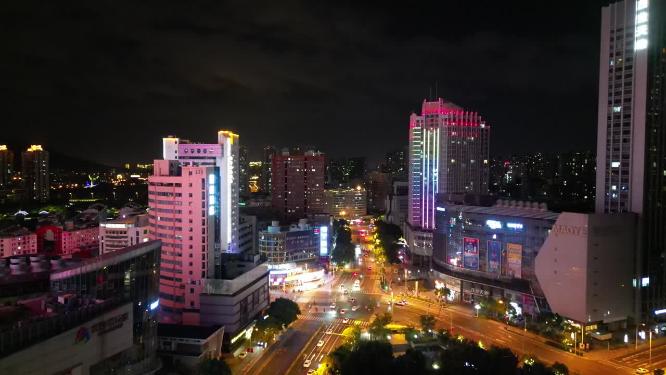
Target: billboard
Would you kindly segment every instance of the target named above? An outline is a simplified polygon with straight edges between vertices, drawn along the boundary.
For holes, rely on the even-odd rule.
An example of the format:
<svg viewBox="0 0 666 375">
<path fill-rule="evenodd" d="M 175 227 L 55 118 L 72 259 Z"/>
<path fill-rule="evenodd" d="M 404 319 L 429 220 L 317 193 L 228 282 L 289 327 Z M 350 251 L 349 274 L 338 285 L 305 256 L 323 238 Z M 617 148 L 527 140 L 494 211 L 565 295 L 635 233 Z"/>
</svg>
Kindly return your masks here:
<svg viewBox="0 0 666 375">
<path fill-rule="evenodd" d="M 478 270 L 479 266 L 479 238 L 473 238 L 463 237 L 463 260 L 464 268 Z"/>
<path fill-rule="evenodd" d="M 487 249 L 488 257 L 487 255 L 488 263 L 488 273 L 500 273 L 501 267 L 501 242 L 489 240 L 487 243 Z"/>
<path fill-rule="evenodd" d="M 506 243 L 507 257 L 507 274 L 516 278 L 521 278 L 522 254 L 522 245 L 518 244 L 510 243 Z"/>
<path fill-rule="evenodd" d="M 319 229 L 319 255 L 322 256 L 327 256 L 328 254 L 328 226 L 321 226 Z"/>
</svg>

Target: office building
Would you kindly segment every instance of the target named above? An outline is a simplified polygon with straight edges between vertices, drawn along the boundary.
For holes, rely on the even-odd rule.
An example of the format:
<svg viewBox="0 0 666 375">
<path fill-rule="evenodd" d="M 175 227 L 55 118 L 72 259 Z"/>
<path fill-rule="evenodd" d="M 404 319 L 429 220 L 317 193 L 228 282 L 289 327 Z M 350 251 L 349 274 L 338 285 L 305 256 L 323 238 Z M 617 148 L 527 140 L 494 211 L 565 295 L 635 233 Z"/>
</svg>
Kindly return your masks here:
<svg viewBox="0 0 666 375">
<path fill-rule="evenodd" d="M 263 151 L 263 159 L 261 164 L 260 187 L 260 191 L 265 194 L 272 194 L 272 170 L 273 156 L 277 153 L 276 149 L 272 146 L 266 146 Z"/>
<path fill-rule="evenodd" d="M 389 152 L 385 154 L 384 160 L 381 166 L 381 171 L 390 175 L 395 178 L 406 179 L 408 174 L 408 153 L 405 147 L 400 149 Z"/>
<path fill-rule="evenodd" d="M 250 179 L 250 175 L 248 153 L 247 147 L 241 145 L 239 148 L 238 160 L 239 186 L 239 192 L 240 196 L 245 197 L 249 196 L 250 191 L 249 189 Z"/>
<path fill-rule="evenodd" d="M 16 305 L 5 308 L 13 320 L 0 334 L 0 374 L 35 375 L 46 372 L 58 374 L 139 373 L 153 373 L 161 367 L 156 355 L 157 343 L 157 325 L 154 314 L 159 304 L 157 277 L 159 271 L 160 241 L 152 241 L 83 261 L 66 263 L 56 258 L 49 260 L 31 256 L 31 267 L 22 273 L 13 273 L 2 278 L 3 287 L 14 278 L 21 279 L 43 279 L 47 281 L 46 289 L 38 293 L 34 290 L 13 296 L 18 301 Z M 21 313 L 11 312 L 19 309 Z"/>
<path fill-rule="evenodd" d="M 367 202 L 368 212 L 376 214 L 386 212 L 385 202 L 391 188 L 391 174 L 378 171 L 372 171 L 367 174 L 365 183 L 367 194 Z"/>
<path fill-rule="evenodd" d="M 646 281 L 637 286 L 635 304 L 636 314 L 639 319 L 654 317 L 655 311 L 663 311 L 666 307 L 666 267 L 663 255 L 666 244 L 666 192 L 663 188 L 666 184 L 666 127 L 664 115 L 664 78 L 666 62 L 666 32 L 664 25 L 666 18 L 666 5 L 663 1 L 633 0 L 616 1 L 602 9 L 597 147 L 596 212 L 620 213 L 629 212 L 638 214 L 640 226 L 636 243 L 635 265 L 635 279 Z"/>
<path fill-rule="evenodd" d="M 130 215 L 101 223 L 99 226 L 99 254 L 103 254 L 141 243 L 146 242 L 150 239 L 149 226 L 149 219 L 147 214 L 141 214 L 137 215 Z"/>
<path fill-rule="evenodd" d="M 159 343 L 158 354 L 166 366 L 173 368 L 183 367 L 192 373 L 196 373 L 197 368 L 203 359 L 214 359 L 219 358 L 222 353 L 222 348 L 224 333 L 224 327 L 218 326 L 199 326 L 159 323 L 157 332 Z"/>
<path fill-rule="evenodd" d="M 0 145 L 0 188 L 4 188 L 8 186 L 13 176 L 14 170 L 14 153 L 8 149 L 7 145 Z"/>
<path fill-rule="evenodd" d="M 407 223 L 404 231 L 406 240 L 414 259 L 426 259 L 432 255 L 432 231 L 435 227 L 435 206 L 436 194 L 456 192 L 465 193 L 487 194 L 489 175 L 489 144 L 490 128 L 478 113 L 465 110 L 455 104 L 441 99 L 434 101 L 423 101 L 421 115 L 411 114 L 409 124 L 409 194 Z"/>
<path fill-rule="evenodd" d="M 259 254 L 266 259 L 269 265 L 277 265 L 289 263 L 313 261 L 318 259 L 322 250 L 322 243 L 321 239 L 322 227 L 317 227 L 309 225 L 306 219 L 301 219 L 298 223 L 287 227 L 281 227 L 278 221 L 273 221 L 267 229 L 259 232 Z M 324 227 L 325 237 L 328 232 L 328 227 L 324 226 Z M 327 255 L 326 251 L 323 255 Z"/>
<path fill-rule="evenodd" d="M 0 231 L 0 257 L 7 257 L 21 255 L 36 254 L 38 250 L 37 245 L 37 235 L 27 229 L 22 227 L 13 226 L 11 227 L 7 227 Z"/>
<path fill-rule="evenodd" d="M 205 326 L 224 326 L 224 341 L 223 346 L 226 351 L 231 351 L 243 343 L 243 339 L 249 339 L 254 329 L 254 321 L 269 305 L 268 269 L 265 264 L 261 264 L 259 255 L 247 254 L 223 254 L 223 273 L 221 278 L 203 280 L 203 289 L 201 294 L 200 325 Z"/>
<path fill-rule="evenodd" d="M 255 254 L 257 247 L 256 243 L 257 241 L 257 216 L 245 215 L 241 214 L 238 229 L 238 252 L 240 253 Z"/>
<path fill-rule="evenodd" d="M 359 185 L 354 188 L 333 188 L 325 190 L 325 212 L 337 218 L 341 218 L 351 220 L 359 218 L 367 214 L 367 203 L 366 205 L 367 196 L 366 189 Z"/>
<path fill-rule="evenodd" d="M 393 181 L 392 188 L 386 198 L 386 213 L 385 215 L 387 222 L 403 227 L 406 220 L 408 209 L 408 183 L 405 181 Z"/>
<path fill-rule="evenodd" d="M 432 266 L 440 286 L 445 286 L 451 290 L 450 299 L 473 304 L 485 298 L 504 299 L 524 314 L 537 315 L 542 312 L 554 312 L 579 323 L 592 324 L 603 324 L 616 327 L 618 322 L 625 322 L 632 312 L 632 266 L 632 253 L 625 251 L 632 246 L 636 228 L 636 217 L 633 213 L 620 215 L 561 213 L 549 212 L 545 205 L 531 202 L 500 200 L 496 202 L 488 196 L 438 194 Z"/>
<path fill-rule="evenodd" d="M 351 158 L 347 158 L 329 159 L 327 167 L 327 185 L 331 187 L 337 187 L 360 183 L 363 179 L 365 174 L 365 157 L 353 157 Z"/>
<path fill-rule="evenodd" d="M 44 202 L 49 201 L 50 192 L 49 159 L 49 153 L 43 149 L 41 145 L 31 145 L 26 151 L 22 153 L 22 175 L 25 197 L 29 200 Z"/>
<path fill-rule="evenodd" d="M 284 218 L 300 218 L 312 213 L 321 213 L 324 209 L 325 159 L 324 154 L 310 150 L 304 152 L 298 151 L 291 152 L 286 148 L 280 153 L 274 155 L 272 159 L 272 197 L 273 207 L 278 210 Z"/>
<path fill-rule="evenodd" d="M 37 246 L 39 252 L 53 255 L 70 256 L 77 253 L 81 256 L 88 257 L 97 254 L 99 246 L 99 228 L 97 222 L 90 222 L 84 225 L 78 226 L 74 226 L 73 221 L 67 221 L 64 226 L 51 224 L 39 226 L 35 232 L 37 236 Z"/>
<path fill-rule="evenodd" d="M 238 136 L 230 132 L 219 131 L 217 144 L 197 144 L 174 137 L 163 138 L 163 159 L 155 161 L 153 175 L 149 177 L 149 217 L 151 238 L 162 240 L 163 246 L 160 279 L 160 291 L 161 299 L 160 322 L 171 323 L 199 324 L 199 297 L 204 279 L 220 277 L 222 270 L 221 253 L 238 251 L 237 240 L 239 219 L 238 210 Z"/>
</svg>

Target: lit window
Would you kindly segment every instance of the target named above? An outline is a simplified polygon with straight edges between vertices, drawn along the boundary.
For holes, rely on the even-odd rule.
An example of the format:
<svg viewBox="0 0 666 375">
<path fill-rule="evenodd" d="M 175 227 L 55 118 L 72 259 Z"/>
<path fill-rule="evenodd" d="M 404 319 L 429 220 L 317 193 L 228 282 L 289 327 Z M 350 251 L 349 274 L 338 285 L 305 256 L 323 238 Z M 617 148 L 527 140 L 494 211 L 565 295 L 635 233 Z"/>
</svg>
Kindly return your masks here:
<svg viewBox="0 0 666 375">
<path fill-rule="evenodd" d="M 620 166 L 620 162 L 618 161 L 614 161 L 611 163 L 611 167 L 614 168 L 619 168 Z"/>
<path fill-rule="evenodd" d="M 621 111 L 622 107 L 620 106 L 614 106 L 613 108 L 613 112 L 616 113 L 622 112 Z"/>
</svg>

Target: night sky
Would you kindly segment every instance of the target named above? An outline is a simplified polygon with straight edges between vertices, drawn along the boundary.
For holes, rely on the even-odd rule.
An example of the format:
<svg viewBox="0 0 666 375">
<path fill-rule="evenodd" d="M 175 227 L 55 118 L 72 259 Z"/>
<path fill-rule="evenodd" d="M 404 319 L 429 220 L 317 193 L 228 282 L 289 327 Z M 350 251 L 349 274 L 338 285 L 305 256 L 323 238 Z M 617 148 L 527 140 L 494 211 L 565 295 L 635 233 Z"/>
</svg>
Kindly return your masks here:
<svg viewBox="0 0 666 375">
<path fill-rule="evenodd" d="M 422 99 L 437 94 L 466 108 L 478 111 L 492 127 L 491 153 L 595 149 L 600 10 L 605 1 L 542 2 L 390 1 L 363 3 L 356 1 L 217 1 L 20 1 L 4 1 L 0 7 L 2 52 L 0 88 L 4 110 L 0 142 L 42 143 L 49 149 L 115 166 L 126 161 L 149 161 L 160 156 L 161 136 L 172 134 L 198 141 L 214 141 L 217 129 L 234 129 L 256 159 L 266 143 L 278 146 L 313 145 L 332 156 L 365 156 L 377 161 L 385 152 L 406 144 L 409 113 L 420 110 Z"/>
</svg>

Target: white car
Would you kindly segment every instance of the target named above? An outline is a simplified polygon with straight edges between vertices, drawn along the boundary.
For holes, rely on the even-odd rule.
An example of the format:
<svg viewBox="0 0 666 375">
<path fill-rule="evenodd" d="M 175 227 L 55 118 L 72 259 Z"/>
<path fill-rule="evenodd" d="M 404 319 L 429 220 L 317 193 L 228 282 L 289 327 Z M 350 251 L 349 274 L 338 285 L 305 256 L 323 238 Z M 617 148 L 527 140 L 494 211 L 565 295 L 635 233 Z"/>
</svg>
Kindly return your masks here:
<svg viewBox="0 0 666 375">
<path fill-rule="evenodd" d="M 333 333 L 332 329 L 328 329 L 326 332 L 326 334 L 332 334 Z"/>
<path fill-rule="evenodd" d="M 345 324 L 349 323 L 349 318 L 344 318 L 343 320 L 343 324 Z"/>
<path fill-rule="evenodd" d="M 322 347 L 324 344 L 324 340 L 319 340 L 317 344 L 317 347 Z"/>
<path fill-rule="evenodd" d="M 244 351 L 242 352 L 237 356 L 241 359 L 245 358 L 247 356 L 247 352 Z"/>
<path fill-rule="evenodd" d="M 306 359 L 303 365 L 303 367 L 308 368 L 310 367 L 311 363 L 311 359 Z"/>
<path fill-rule="evenodd" d="M 307 372 L 308 375 L 310 375 L 315 374 L 316 370 L 312 369 L 309 369 Z"/>
<path fill-rule="evenodd" d="M 351 310 L 354 311 L 358 310 L 359 308 L 359 306 L 357 305 L 353 305 L 355 306 L 352 306 Z"/>
</svg>

